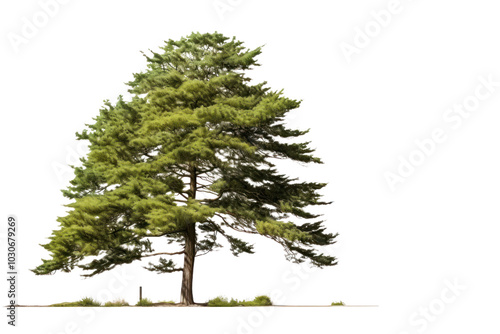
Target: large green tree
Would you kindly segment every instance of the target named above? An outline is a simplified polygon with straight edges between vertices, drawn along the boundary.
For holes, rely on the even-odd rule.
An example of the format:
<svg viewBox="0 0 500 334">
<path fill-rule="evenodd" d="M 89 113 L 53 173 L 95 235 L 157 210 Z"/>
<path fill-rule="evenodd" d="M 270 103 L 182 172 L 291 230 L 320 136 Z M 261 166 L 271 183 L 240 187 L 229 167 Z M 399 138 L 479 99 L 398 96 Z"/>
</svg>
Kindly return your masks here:
<svg viewBox="0 0 500 334">
<path fill-rule="evenodd" d="M 250 50 L 234 38 L 230 39 L 218 33 L 208 34 L 194 33 L 178 41 L 170 40 L 159 51 L 146 54 L 147 70 L 134 75 L 134 80 L 128 83 L 132 97 L 128 102 L 120 96 L 114 105 L 107 100 L 94 122 L 77 135 L 78 139 L 88 141 L 90 150 L 81 167 L 74 167 L 75 177 L 63 194 L 71 200 L 67 216 L 57 218 L 61 228 L 54 230 L 48 244 L 42 245 L 52 255 L 33 271 L 37 274 L 48 274 L 58 270 L 69 272 L 77 266 L 88 272 L 83 276 L 92 276 L 120 265 L 152 256 L 160 256 L 157 263 L 150 263 L 147 269 L 161 273 L 182 271 L 181 304 L 194 304 L 192 288 L 195 257 L 221 247 L 216 238 L 225 237 L 233 254 L 253 253 L 253 246 L 229 232 L 244 232 L 268 237 L 283 246 L 287 259 L 298 263 L 308 260 L 318 267 L 336 265 L 336 258 L 320 253 L 315 247 L 333 244 L 336 234 L 326 233 L 322 221 L 318 221 L 318 215 L 310 212 L 310 206 L 326 205 L 318 192 L 326 184 L 300 181 L 279 172 L 275 164 L 278 159 L 287 159 L 303 163 L 321 163 L 307 143 L 298 143 L 294 139 L 308 132 L 286 128 L 284 123 L 287 112 L 299 107 L 300 101 L 285 98 L 282 93 L 265 87 L 266 82 L 252 85 L 244 73 L 255 65 L 262 48 Z M 163 238 L 164 242 L 181 244 L 179 251 L 154 253 L 152 238 Z M 182 268 L 171 258 L 176 255 L 184 255 Z"/>
</svg>

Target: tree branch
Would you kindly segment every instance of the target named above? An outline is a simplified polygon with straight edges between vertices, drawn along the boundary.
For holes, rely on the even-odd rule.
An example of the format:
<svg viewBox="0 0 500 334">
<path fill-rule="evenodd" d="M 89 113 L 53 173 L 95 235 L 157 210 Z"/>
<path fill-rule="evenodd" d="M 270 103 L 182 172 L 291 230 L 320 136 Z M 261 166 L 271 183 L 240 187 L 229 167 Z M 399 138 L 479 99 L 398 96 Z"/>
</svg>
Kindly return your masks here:
<svg viewBox="0 0 500 334">
<path fill-rule="evenodd" d="M 142 236 L 146 237 L 159 237 L 167 235 L 177 233 L 184 232 L 186 231 L 185 227 L 184 229 L 182 229 L 166 232 L 162 234 L 156 235 L 148 234 Z"/>
<path fill-rule="evenodd" d="M 213 202 L 218 200 L 223 196 L 224 192 L 221 192 L 216 198 L 210 199 L 206 199 L 199 201 L 202 202 Z"/>
<path fill-rule="evenodd" d="M 181 251 L 172 253 L 164 252 L 152 254 L 142 256 L 141 258 L 156 256 L 161 255 L 177 255 L 184 254 L 184 251 Z"/>
</svg>

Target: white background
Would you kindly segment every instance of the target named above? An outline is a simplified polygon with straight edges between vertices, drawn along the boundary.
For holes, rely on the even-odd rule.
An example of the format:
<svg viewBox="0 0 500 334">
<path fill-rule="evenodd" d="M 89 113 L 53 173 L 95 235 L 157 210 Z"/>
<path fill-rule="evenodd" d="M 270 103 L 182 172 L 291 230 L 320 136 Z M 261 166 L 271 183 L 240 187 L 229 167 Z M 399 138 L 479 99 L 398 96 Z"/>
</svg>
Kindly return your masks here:
<svg viewBox="0 0 500 334">
<path fill-rule="evenodd" d="M 389 8 L 389 0 L 293 1 L 236 0 L 174 1 L 67 1 L 24 43 L 16 47 L 9 41 L 40 14 L 42 7 L 38 1 L 3 1 L 0 9 L 1 37 L 1 220 L 14 213 L 19 217 L 19 302 L 24 305 L 43 305 L 91 296 L 105 302 L 107 297 L 126 299 L 131 305 L 137 302 L 139 285 L 150 300 L 178 300 L 181 274 L 157 275 L 132 264 L 89 279 L 81 279 L 78 272 L 39 277 L 30 272 L 48 254 L 40 246 L 57 226 L 56 217 L 64 215 L 66 200 L 59 191 L 67 186 L 72 174 L 62 167 L 74 162 L 81 149 L 74 136 L 97 115 L 104 99 L 114 100 L 127 89 L 124 83 L 132 79 L 132 73 L 145 69 L 145 60 L 139 51 L 156 50 L 167 38 L 176 40 L 193 32 L 218 32 L 241 39 L 249 49 L 265 44 L 258 67 L 249 74 L 258 82 L 267 80 L 272 90 L 284 89 L 287 97 L 303 100 L 301 109 L 290 115 L 290 126 L 312 129 L 308 138 L 326 163 L 306 169 L 292 166 L 285 171 L 305 179 L 330 183 L 323 194 L 335 203 L 323 209 L 329 231 L 341 233 L 335 246 L 330 248 L 340 261 L 338 266 L 308 273 L 285 260 L 281 248 L 264 238 L 256 239 L 256 254 L 233 257 L 227 249 L 196 259 L 194 300 L 202 302 L 219 295 L 250 299 L 259 294 L 281 293 L 282 305 L 327 305 L 340 299 L 349 305 L 380 305 L 376 308 L 278 308 L 268 316 L 255 309 L 143 308 L 87 309 L 79 313 L 76 309 L 24 308 L 19 310 L 19 328 L 8 328 L 9 333 L 103 333 L 113 330 L 133 333 L 148 330 L 196 333 L 334 333 L 498 333 L 499 291 L 498 244 L 500 165 L 498 157 L 500 86 L 457 127 L 443 119 L 447 109 L 473 96 L 482 76 L 500 82 L 500 23 L 497 3 L 490 0 L 458 1 L 400 0 L 399 12 L 362 47 L 348 61 L 341 49 L 342 43 L 354 44 L 358 29 L 377 28 L 371 12 Z M 392 191 L 384 175 L 397 172 L 400 156 L 406 159 L 418 148 L 414 141 L 429 138 L 436 127 L 445 131 L 446 139 Z M 448 283 L 456 282 L 464 288 L 445 304 L 441 296 Z M 5 279 L 1 281 L 2 306 L 7 303 Z M 426 320 L 418 313 L 430 308 L 430 317 Z M 2 224 L 2 248 L 5 253 L 5 224 Z M 216 4 L 228 6 L 223 13 L 217 11 Z M 3 329 L 7 318 L 2 314 Z"/>
</svg>

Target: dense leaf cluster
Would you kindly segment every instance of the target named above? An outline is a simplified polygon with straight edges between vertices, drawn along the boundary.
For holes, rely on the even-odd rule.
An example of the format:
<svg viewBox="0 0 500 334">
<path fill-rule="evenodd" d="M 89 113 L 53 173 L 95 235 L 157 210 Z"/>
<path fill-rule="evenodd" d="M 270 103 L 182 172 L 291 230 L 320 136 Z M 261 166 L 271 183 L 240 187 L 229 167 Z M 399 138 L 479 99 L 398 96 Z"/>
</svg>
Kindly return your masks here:
<svg viewBox="0 0 500 334">
<path fill-rule="evenodd" d="M 134 80 L 128 83 L 132 97 L 128 102 L 121 97 L 114 104 L 107 101 L 97 117 L 77 137 L 90 143 L 90 153 L 82 161 L 83 166 L 74 168 L 75 177 L 63 194 L 72 200 L 67 215 L 59 218 L 60 228 L 54 231 L 48 244 L 44 245 L 52 257 L 33 271 L 38 274 L 47 274 L 56 270 L 69 271 L 78 266 L 88 271 L 90 276 L 153 254 L 151 239 L 160 237 L 182 245 L 187 224 L 196 224 L 198 238 L 196 244 L 197 255 L 203 254 L 221 246 L 217 241 L 220 236 L 228 241 L 233 254 L 252 253 L 254 247 L 230 232 L 244 232 L 266 236 L 284 246 L 288 259 L 298 262 L 309 260 L 316 266 L 335 265 L 335 258 L 318 252 L 314 247 L 332 244 L 336 236 L 326 232 L 318 216 L 309 212 L 306 207 L 329 204 L 321 200 L 318 191 L 324 187 L 324 183 L 300 182 L 279 172 L 273 162 L 277 159 L 287 159 L 304 163 L 321 163 L 307 143 L 297 143 L 287 139 L 299 137 L 307 132 L 287 128 L 284 123 L 286 113 L 300 106 L 300 102 L 284 97 L 281 91 L 270 91 L 266 83 L 252 84 L 244 72 L 257 65 L 256 58 L 261 52 L 260 48 L 250 50 L 243 47 L 242 42 L 217 34 L 193 34 L 178 41 L 170 40 L 157 52 L 145 55 L 148 69 L 134 75 Z M 173 261 L 161 258 L 158 265 L 151 264 L 150 271 L 169 272 L 179 270 Z M 298 225 L 297 220 L 308 222 Z M 83 263 L 88 256 L 91 260 Z"/>
</svg>

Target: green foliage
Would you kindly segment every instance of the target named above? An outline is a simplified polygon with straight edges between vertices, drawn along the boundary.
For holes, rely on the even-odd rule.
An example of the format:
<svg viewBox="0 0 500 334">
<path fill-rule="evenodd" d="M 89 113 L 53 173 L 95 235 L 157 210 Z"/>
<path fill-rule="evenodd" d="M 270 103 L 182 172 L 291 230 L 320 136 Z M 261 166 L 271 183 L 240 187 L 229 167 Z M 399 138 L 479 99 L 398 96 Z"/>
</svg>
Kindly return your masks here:
<svg viewBox="0 0 500 334">
<path fill-rule="evenodd" d="M 110 302 L 107 302 L 103 305 L 106 307 L 118 307 L 129 306 L 129 303 L 122 299 L 121 299 Z"/>
<path fill-rule="evenodd" d="M 175 302 L 170 300 L 171 301 L 159 301 L 155 304 L 168 304 L 173 305 L 177 304 Z"/>
<path fill-rule="evenodd" d="M 227 298 L 220 296 L 219 296 L 208 301 L 208 306 L 215 307 L 220 307 L 237 306 L 238 301 L 233 299 L 232 298 L 229 302 Z"/>
<path fill-rule="evenodd" d="M 146 298 L 142 299 L 135 305 L 138 306 L 143 306 L 147 307 L 148 306 L 152 306 L 154 305 L 152 301 Z"/>
<path fill-rule="evenodd" d="M 228 300 L 227 298 L 223 297 L 217 297 L 208 301 L 208 306 L 213 307 L 223 307 L 246 306 L 269 306 L 273 305 L 271 300 L 268 296 L 262 295 L 263 296 L 258 296 L 252 301 L 244 301 L 246 300 L 239 301 L 235 299 Z"/>
<path fill-rule="evenodd" d="M 63 193 L 71 202 L 66 215 L 58 218 L 59 228 L 53 232 L 49 243 L 42 245 L 51 255 L 32 271 L 42 276 L 58 270 L 69 272 L 78 266 L 89 277 L 153 254 L 152 239 L 160 237 L 168 242 L 183 246 L 188 225 L 196 225 L 196 253 L 202 255 L 221 247 L 219 240 L 226 240 L 235 256 L 254 253 L 253 245 L 232 234 L 241 232 L 261 235 L 278 243 L 283 247 L 288 260 L 299 263 L 307 260 L 319 267 L 336 265 L 336 259 L 319 251 L 316 247 L 333 244 L 337 235 L 326 232 L 319 215 L 309 211 L 310 207 L 330 204 L 322 200 L 319 192 L 327 184 L 314 182 L 301 182 L 280 172 L 273 161 L 286 160 L 304 164 L 321 162 L 307 142 L 300 142 L 300 137 L 309 132 L 286 127 L 286 114 L 299 107 L 301 102 L 284 96 L 283 91 L 273 91 L 266 87 L 266 82 L 252 84 L 245 72 L 259 65 L 256 59 L 262 48 L 247 49 L 241 41 L 217 33 L 207 34 L 194 33 L 177 41 L 169 40 L 156 52 L 144 54 L 147 64 L 145 71 L 133 74 L 133 80 L 127 83 L 132 98 L 125 100 L 121 95 L 114 103 L 106 101 L 91 125 L 76 135 L 78 139 L 89 143 L 89 154 L 82 161 L 82 167 L 74 167 L 75 176 Z M 164 273 L 179 271 L 178 262 L 160 257 L 159 264 L 150 263 L 149 270 Z"/>
<path fill-rule="evenodd" d="M 55 304 L 49 305 L 52 307 L 97 307 L 101 306 L 101 303 L 89 297 L 85 297 L 79 301 L 73 302 L 66 302 Z"/>
<path fill-rule="evenodd" d="M 271 300 L 270 297 L 269 297 L 265 295 L 263 295 L 255 297 L 254 301 L 253 301 L 256 305 L 261 306 L 269 306 L 273 305 Z"/>
<path fill-rule="evenodd" d="M 101 306 L 101 303 L 97 301 L 92 298 L 88 297 L 85 297 L 79 302 L 80 306 L 88 307 L 97 306 Z"/>
<path fill-rule="evenodd" d="M 180 269 L 179 268 L 175 268 L 175 264 L 171 259 L 167 260 L 161 257 L 160 259 L 159 257 L 159 263 L 158 265 L 152 264 L 154 263 L 149 262 L 148 267 L 144 268 L 148 270 L 159 274 L 163 273 L 167 273 L 176 271 L 180 271 Z"/>
<path fill-rule="evenodd" d="M 338 302 L 332 302 L 331 306 L 345 306 L 344 302 L 340 301 Z"/>
</svg>

